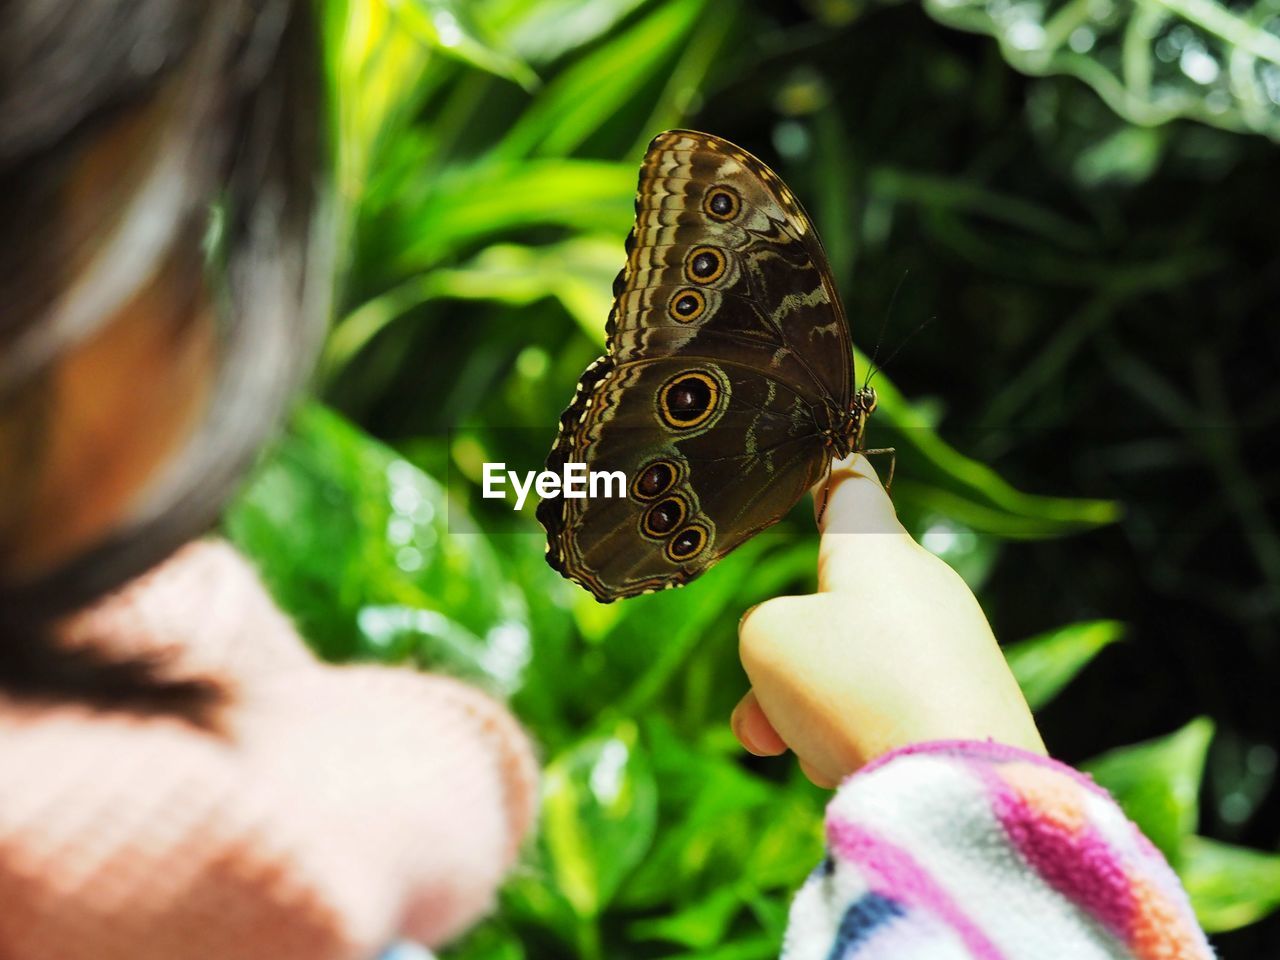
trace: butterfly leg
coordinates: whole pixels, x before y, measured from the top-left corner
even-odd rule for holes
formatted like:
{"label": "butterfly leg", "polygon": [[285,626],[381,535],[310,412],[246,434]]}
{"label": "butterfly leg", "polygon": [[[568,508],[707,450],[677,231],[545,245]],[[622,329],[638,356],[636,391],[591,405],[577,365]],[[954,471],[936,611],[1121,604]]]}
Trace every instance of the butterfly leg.
{"label": "butterfly leg", "polygon": [[816,512],[816,522],[820,530],[829,499],[831,470],[833,466],[829,458],[823,478],[818,485],[821,487],[821,502],[818,504]]}
{"label": "butterfly leg", "polygon": [[896,464],[896,448],[891,447],[887,448],[880,448],[864,449],[857,452],[865,456],[888,454],[890,458],[889,465],[888,475],[884,485],[886,493],[892,492],[891,490]]}

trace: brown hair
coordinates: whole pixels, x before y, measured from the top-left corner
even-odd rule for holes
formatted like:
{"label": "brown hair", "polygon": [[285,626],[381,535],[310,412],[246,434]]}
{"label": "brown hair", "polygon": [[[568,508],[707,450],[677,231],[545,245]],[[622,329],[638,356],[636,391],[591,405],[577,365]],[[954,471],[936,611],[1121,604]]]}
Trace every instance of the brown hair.
{"label": "brown hair", "polygon": [[176,707],[208,693],[201,684],[161,679],[151,663],[105,663],[91,651],[60,648],[48,625],[147,569],[210,526],[311,365],[328,305],[330,241],[321,49],[311,3],[284,0],[110,0],[86,5],[73,0],[0,0],[0,194],[11,199],[8,217],[0,221],[0,684],[12,693],[69,694],[100,701]]}

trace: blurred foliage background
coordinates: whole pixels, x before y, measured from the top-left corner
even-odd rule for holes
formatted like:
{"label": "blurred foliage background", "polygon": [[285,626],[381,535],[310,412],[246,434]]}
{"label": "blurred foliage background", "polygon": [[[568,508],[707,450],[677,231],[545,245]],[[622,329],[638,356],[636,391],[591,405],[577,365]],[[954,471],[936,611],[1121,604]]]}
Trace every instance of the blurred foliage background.
{"label": "blurred foliage background", "polygon": [[827,245],[860,348],[868,352],[901,282],[885,341],[892,347],[934,315],[884,374],[872,441],[900,449],[895,499],[914,534],[958,569],[979,594],[1056,755],[1093,772],[1175,864],[1224,958],[1275,957],[1280,941],[1280,797],[1275,790],[1280,583],[1275,432],[1280,422],[1280,255],[1274,238],[1280,129],[1280,1],[924,0],[924,5],[843,0],[735,4],[705,0],[323,0],[342,217],[337,309],[316,393],[229,512],[225,525],[325,657],[415,663],[467,677],[508,698],[537,740],[547,766],[541,828],[494,916],[445,958],[763,958],[776,956],[790,895],[819,858],[822,795],[787,761],[744,758],[725,722],[746,681],[736,661],[736,619],[752,602],[812,586],[816,546],[808,504],[687,589],[602,607],[547,568],[533,513],[475,496],[480,462],[538,467],[580,372],[599,352],[643,150],[654,133],[682,124],[726,136],[770,162],[806,203]]}

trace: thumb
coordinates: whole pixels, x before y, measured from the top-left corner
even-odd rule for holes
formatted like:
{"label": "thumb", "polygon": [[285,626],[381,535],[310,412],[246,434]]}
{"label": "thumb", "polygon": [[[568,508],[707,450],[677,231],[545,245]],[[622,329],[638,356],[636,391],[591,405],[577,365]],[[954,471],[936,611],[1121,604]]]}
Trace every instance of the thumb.
{"label": "thumb", "polygon": [[873,576],[878,560],[886,549],[900,550],[904,540],[910,542],[909,535],[898,520],[893,503],[867,458],[859,453],[833,463],[825,484],[815,488],[815,512],[822,537],[819,554],[819,591],[844,591],[856,588],[868,574]]}

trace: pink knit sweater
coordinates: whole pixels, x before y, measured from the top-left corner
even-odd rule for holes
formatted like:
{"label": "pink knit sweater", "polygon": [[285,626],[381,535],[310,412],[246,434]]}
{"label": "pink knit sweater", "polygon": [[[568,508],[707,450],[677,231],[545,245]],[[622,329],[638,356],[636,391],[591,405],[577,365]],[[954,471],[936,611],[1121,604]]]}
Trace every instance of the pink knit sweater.
{"label": "pink knit sweater", "polygon": [[368,958],[399,935],[438,945],[484,914],[534,815],[536,771],[529,743],[505,708],[458,682],[405,670],[365,666],[335,667],[317,663],[267,596],[248,565],[223,542],[192,543],[159,568],[66,625],[71,642],[107,642],[124,651],[170,651],[181,671],[217,677],[233,691],[219,736],[171,719],[99,712],[75,705],[18,703],[0,694],[0,957],[4,960],[330,960]]}

